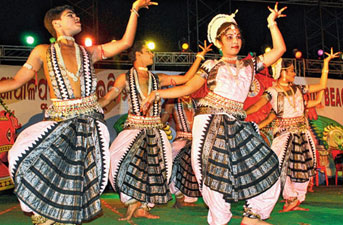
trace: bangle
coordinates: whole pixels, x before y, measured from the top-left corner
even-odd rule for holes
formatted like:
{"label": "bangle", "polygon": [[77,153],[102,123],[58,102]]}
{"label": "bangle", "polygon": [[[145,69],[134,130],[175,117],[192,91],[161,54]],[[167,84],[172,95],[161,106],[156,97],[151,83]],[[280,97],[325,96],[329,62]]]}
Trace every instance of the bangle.
{"label": "bangle", "polygon": [[154,101],[159,101],[161,99],[160,94],[157,90],[155,92],[154,90],[155,96]]}
{"label": "bangle", "polygon": [[33,66],[27,63],[26,63],[22,66],[30,70],[33,70]]}
{"label": "bangle", "polygon": [[270,23],[268,23],[267,27],[270,29],[278,24],[274,21]]}
{"label": "bangle", "polygon": [[134,8],[133,8],[129,11],[132,13],[136,14],[137,16],[138,18],[139,16],[139,15],[138,11]]}
{"label": "bangle", "polygon": [[203,60],[205,60],[205,57],[203,55],[197,54],[196,57],[198,57],[202,59]]}
{"label": "bangle", "polygon": [[322,72],[327,73],[330,71],[326,69],[323,69]]}

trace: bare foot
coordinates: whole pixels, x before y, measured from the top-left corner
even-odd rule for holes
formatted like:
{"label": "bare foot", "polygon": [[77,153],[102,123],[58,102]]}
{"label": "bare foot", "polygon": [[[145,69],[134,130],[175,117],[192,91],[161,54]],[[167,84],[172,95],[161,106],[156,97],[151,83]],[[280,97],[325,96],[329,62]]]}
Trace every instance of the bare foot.
{"label": "bare foot", "polygon": [[297,207],[300,205],[300,201],[297,199],[294,200],[290,202],[287,202],[287,200],[282,210],[278,211],[281,212],[287,212],[292,211]]}
{"label": "bare foot", "polygon": [[141,203],[137,201],[138,202],[129,205],[127,210],[126,215],[125,217],[117,219],[120,221],[129,220],[130,220],[135,212],[135,210],[136,212],[141,205],[142,205]]}
{"label": "bare foot", "polygon": [[292,211],[309,211],[309,209],[307,208],[303,208],[299,206],[295,207]]}
{"label": "bare foot", "polygon": [[252,219],[247,217],[243,217],[242,222],[241,220],[241,225],[271,225],[271,224],[266,222],[262,220],[256,219]]}
{"label": "bare foot", "polygon": [[193,207],[197,205],[195,203],[187,202],[184,201],[185,198],[184,197],[182,198],[176,198],[176,201],[174,205],[172,206],[175,208],[181,208],[185,206],[188,206]]}
{"label": "bare foot", "polygon": [[141,208],[137,209],[134,213],[134,217],[136,218],[143,217],[141,218],[155,219],[159,219],[160,217],[156,215],[154,215],[145,210]]}
{"label": "bare foot", "polygon": [[183,198],[177,198],[176,196],[176,200],[174,205],[172,206],[175,208],[181,208],[185,206],[189,206],[193,207],[197,205],[195,203],[187,202],[183,201],[185,200],[185,196],[181,197]]}

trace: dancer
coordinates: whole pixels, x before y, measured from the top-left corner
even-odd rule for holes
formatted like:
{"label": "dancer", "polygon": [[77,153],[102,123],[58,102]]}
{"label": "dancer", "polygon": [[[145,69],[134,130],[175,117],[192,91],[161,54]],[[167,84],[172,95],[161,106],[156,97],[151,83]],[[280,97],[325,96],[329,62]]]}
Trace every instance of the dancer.
{"label": "dancer", "polygon": [[[303,86],[293,84],[295,75],[294,66],[291,61],[287,61],[280,59],[275,67],[275,72],[274,79],[278,80],[273,87],[268,88],[262,98],[247,110],[247,115],[255,112],[270,101],[273,109],[273,113],[266,120],[261,122],[259,126],[261,128],[267,125],[271,120],[276,119],[274,126],[273,135],[274,136],[271,148],[279,156],[281,175],[280,177],[283,190],[282,196],[286,200],[282,212],[294,210],[309,210],[299,207],[299,206],[305,199],[310,178],[314,176],[316,167],[315,146],[310,133],[305,115],[305,111],[306,107],[312,107],[321,102],[323,91],[327,87],[328,66],[331,59],[339,57],[340,52],[334,54],[331,48],[331,54],[326,53],[327,57],[325,58],[320,83]],[[317,92],[320,91],[316,100],[304,101],[303,94]]]}
{"label": "dancer", "polygon": [[180,98],[166,101],[163,108],[164,110],[162,116],[162,123],[164,124],[169,121],[170,115],[175,125],[176,135],[175,139],[172,144],[172,149],[173,169],[170,184],[169,186],[171,191],[175,196],[176,200],[174,207],[179,208],[183,206],[195,206],[194,202],[197,202],[197,197],[201,196],[196,178],[191,165],[191,155],[192,133],[193,119],[195,114],[196,102],[189,96],[185,96]]}
{"label": "dancer", "polygon": [[109,167],[109,136],[107,128],[104,122],[103,114],[95,93],[97,84],[92,63],[119,53],[132,45],[136,31],[138,12],[142,7],[147,7],[153,3],[148,0],[138,0],[132,4],[132,12],[124,35],[121,40],[86,49],[75,43],[73,36],[81,32],[80,18],[75,14],[73,8],[67,5],[50,9],[46,14],[44,20],[45,26],[48,30],[57,40],[53,45],[39,45],[33,49],[27,61],[12,79],[0,81],[0,93],[15,90],[33,78],[37,71],[43,66],[45,76],[48,82],[52,104],[46,112],[46,119],[28,128],[21,132],[9,153],[9,163],[11,175],[15,185],[15,192],[20,202],[23,211],[33,213],[32,219],[34,224],[80,224],[84,221],[92,219],[101,213],[100,196],[107,183]]}
{"label": "dancer", "polygon": [[110,147],[111,168],[110,171],[110,181],[114,189],[120,193],[121,201],[128,207],[126,216],[119,220],[130,220],[132,216],[153,219],[160,218],[158,216],[150,214],[149,211],[155,204],[163,204],[171,200],[171,196],[168,185],[172,170],[172,160],[171,147],[163,128],[161,121],[161,104],[157,96],[152,108],[144,117],[140,110],[141,102],[152,92],[156,92],[162,86],[167,86],[173,84],[181,84],[186,82],[193,77],[206,53],[210,50],[211,45],[202,47],[203,51],[198,54],[195,61],[187,73],[183,76],[160,74],[155,75],[148,70],[147,66],[153,65],[153,53],[149,50],[144,42],[136,42],[131,50],[129,54],[134,66],[127,72],[119,75],[112,89],[99,101],[103,108],[118,96],[121,91],[125,88],[128,94],[129,110],[128,118],[124,126],[124,130],[118,135]]}
{"label": "dancer", "polygon": [[269,224],[259,219],[267,219],[276,203],[280,188],[278,182],[279,173],[277,156],[267,145],[251,124],[243,121],[246,113],[243,109],[243,103],[247,96],[255,73],[265,66],[269,66],[279,59],[286,50],[284,41],[275,21],[279,17],[285,17],[281,14],[286,8],[279,10],[276,3],[274,9],[268,8],[271,12],[267,19],[273,42],[273,49],[263,55],[244,60],[236,59],[242,44],[241,34],[233,15],[220,14],[214,17],[208,27],[208,39],[223,51],[223,57],[219,60],[207,60],[201,67],[196,76],[184,85],[157,91],[150,94],[143,103],[141,110],[145,113],[158,95],[162,98],[175,98],[191,94],[202,87],[206,83],[209,90],[208,94],[199,100],[197,112],[194,118],[192,133],[193,138],[192,145],[192,165],[205,203],[209,206],[208,224],[227,224],[231,218],[230,206],[232,202],[240,200],[247,200],[241,224]]}

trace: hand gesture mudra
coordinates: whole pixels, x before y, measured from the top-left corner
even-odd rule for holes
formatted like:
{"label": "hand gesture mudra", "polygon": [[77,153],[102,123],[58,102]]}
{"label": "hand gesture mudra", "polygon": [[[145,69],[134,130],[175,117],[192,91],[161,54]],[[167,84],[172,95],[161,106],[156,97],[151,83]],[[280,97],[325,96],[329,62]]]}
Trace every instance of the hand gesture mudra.
{"label": "hand gesture mudra", "polygon": [[274,9],[273,9],[268,6],[269,11],[271,12],[267,19],[268,23],[272,23],[277,19],[275,18],[286,17],[286,15],[281,13],[283,12],[283,11],[287,9],[287,7],[283,7],[282,9],[278,10],[278,3],[277,1],[274,7]]}
{"label": "hand gesture mudra", "polygon": [[333,49],[331,46],[330,53],[325,52],[325,53],[327,56],[324,60],[330,61],[330,60],[334,58],[338,58],[340,56],[341,52],[339,52],[333,53]]}
{"label": "hand gesture mudra", "polygon": [[142,100],[140,111],[144,114],[142,115],[146,115],[151,105],[156,99],[156,91],[151,92],[143,101]]}
{"label": "hand gesture mudra", "polygon": [[211,49],[213,48],[211,48],[213,44],[212,43],[208,45],[207,46],[207,42],[208,41],[204,40],[204,46],[201,46],[199,43],[199,48],[202,49],[202,52],[199,52],[199,54],[203,55],[204,57],[206,53],[213,50]]}
{"label": "hand gesture mudra", "polygon": [[149,9],[149,6],[152,5],[158,5],[158,3],[157,2],[153,2],[149,0],[138,0],[134,2],[132,7],[138,10],[142,8],[146,8]]}

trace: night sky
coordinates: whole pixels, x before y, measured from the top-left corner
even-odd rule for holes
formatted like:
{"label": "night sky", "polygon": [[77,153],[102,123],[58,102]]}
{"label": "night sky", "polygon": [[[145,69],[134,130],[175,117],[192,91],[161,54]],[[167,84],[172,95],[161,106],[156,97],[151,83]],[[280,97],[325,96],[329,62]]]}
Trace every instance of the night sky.
{"label": "night sky", "polygon": [[[148,10],[142,9],[140,12],[139,22],[136,40],[145,40],[149,39],[153,40],[157,43],[157,47],[156,51],[179,51],[178,46],[178,41],[183,38],[187,38],[187,17],[186,0],[159,0],[159,6],[153,6]],[[39,38],[38,43],[49,43],[50,36],[43,26],[43,20],[45,12],[53,6],[62,5],[66,3],[64,0],[0,0],[0,21],[1,28],[0,45],[23,45],[21,39],[21,35],[29,32],[37,34]],[[239,9],[236,19],[243,32],[244,44],[240,54],[246,54],[250,51],[260,54],[263,50],[265,45],[271,43],[270,33],[267,27],[267,23],[266,19],[269,13],[267,8],[267,4],[262,3],[244,2],[238,2],[232,1],[231,4],[227,4],[222,7],[220,11],[209,14],[210,10],[203,7],[200,11],[200,17],[204,22],[200,29],[200,39],[204,40],[206,36],[207,25],[211,18],[218,13],[229,13]],[[99,0],[98,6],[99,14],[99,39],[96,43],[101,43],[120,38],[124,31],[129,16],[131,5],[133,1],[125,0]],[[284,36],[288,50],[285,56],[287,57],[292,55],[292,50],[295,48],[305,51],[305,41],[303,11],[303,7],[298,5],[288,5],[288,9],[285,12],[287,18],[282,18],[277,21],[281,31]],[[223,1],[204,1],[213,8]],[[191,36],[191,48],[196,51],[194,36]],[[83,32],[75,38],[80,41],[85,32]],[[86,23],[87,20],[81,16],[81,22]],[[194,21],[191,21],[191,25],[194,26]],[[191,27],[192,31],[195,32],[195,28]],[[281,8],[286,5],[280,5]],[[274,6],[271,2],[270,6]]]}

